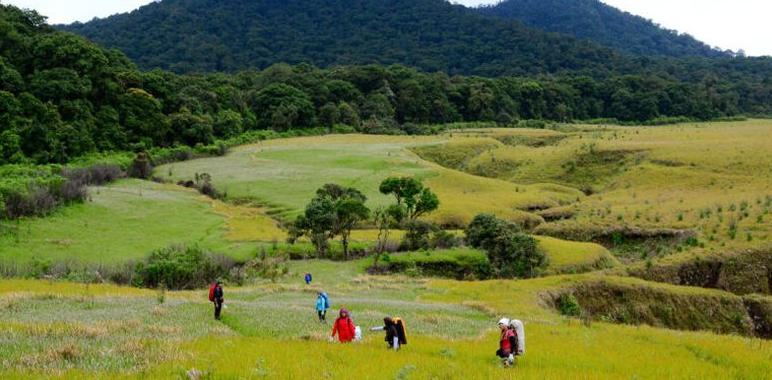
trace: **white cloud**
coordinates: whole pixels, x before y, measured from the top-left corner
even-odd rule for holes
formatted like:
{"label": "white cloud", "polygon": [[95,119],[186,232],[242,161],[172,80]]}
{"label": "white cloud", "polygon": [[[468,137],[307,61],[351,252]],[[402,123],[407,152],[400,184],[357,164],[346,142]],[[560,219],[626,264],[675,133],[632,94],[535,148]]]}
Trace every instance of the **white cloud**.
{"label": "white cloud", "polygon": [[7,0],[2,3],[11,4],[23,8],[27,8],[36,10],[43,15],[48,17],[49,23],[54,24],[69,23],[77,21],[85,22],[97,17],[106,17],[117,13],[121,13],[133,10],[155,0]]}

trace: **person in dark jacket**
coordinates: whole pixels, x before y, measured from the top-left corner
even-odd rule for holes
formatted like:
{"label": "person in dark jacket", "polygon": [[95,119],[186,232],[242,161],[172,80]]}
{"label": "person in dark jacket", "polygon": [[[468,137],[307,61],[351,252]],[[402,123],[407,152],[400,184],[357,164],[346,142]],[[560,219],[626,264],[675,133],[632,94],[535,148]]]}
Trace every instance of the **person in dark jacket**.
{"label": "person in dark jacket", "polygon": [[311,273],[306,272],[304,278],[305,282],[308,286],[312,281],[312,277]]}
{"label": "person in dark jacket", "polygon": [[221,311],[223,306],[224,300],[224,294],[221,281],[217,280],[214,292],[214,307],[215,305],[214,315],[216,320],[221,320]]}
{"label": "person in dark jacket", "polygon": [[407,344],[406,335],[404,324],[400,318],[384,317],[384,326],[374,327],[369,330],[374,331],[386,331],[385,340],[389,349],[399,350],[401,346]]}

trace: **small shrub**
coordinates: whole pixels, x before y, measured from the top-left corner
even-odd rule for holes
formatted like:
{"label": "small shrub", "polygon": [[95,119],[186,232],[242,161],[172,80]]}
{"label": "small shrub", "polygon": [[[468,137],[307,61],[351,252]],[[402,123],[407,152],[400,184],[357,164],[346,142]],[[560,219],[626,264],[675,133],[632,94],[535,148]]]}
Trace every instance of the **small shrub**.
{"label": "small shrub", "polygon": [[129,176],[134,178],[147,179],[151,176],[153,168],[150,158],[147,152],[139,152],[136,156],[132,162],[128,172]]}
{"label": "small shrub", "polygon": [[212,254],[196,246],[175,245],[152,252],[146,260],[135,265],[135,272],[134,285],[153,288],[164,286],[169,289],[191,289],[205,286],[216,279],[227,275],[230,269],[225,267],[222,261],[218,262]]}
{"label": "small shrub", "polygon": [[565,293],[560,295],[557,301],[557,306],[558,310],[562,315],[575,317],[581,315],[581,309],[577,299],[573,294]]}
{"label": "small shrub", "polygon": [[433,248],[442,249],[446,249],[456,247],[460,245],[460,240],[458,237],[451,233],[441,229],[439,229],[432,235],[431,245]]}
{"label": "small shrub", "polygon": [[246,277],[256,277],[268,279],[275,283],[280,278],[288,274],[289,270],[286,256],[281,255],[277,256],[268,256],[264,250],[256,258],[251,260],[245,264]]}
{"label": "small shrub", "polygon": [[404,227],[406,231],[402,244],[403,250],[414,250],[429,249],[431,246],[431,234],[436,233],[439,229],[435,224],[419,220],[406,221]]}

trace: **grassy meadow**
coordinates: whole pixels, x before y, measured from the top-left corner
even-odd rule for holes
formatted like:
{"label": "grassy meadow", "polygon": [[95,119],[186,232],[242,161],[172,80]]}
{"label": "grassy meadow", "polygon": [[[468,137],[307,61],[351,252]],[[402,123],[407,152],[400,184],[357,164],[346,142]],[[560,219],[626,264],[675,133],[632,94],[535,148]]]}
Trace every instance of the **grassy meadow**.
{"label": "grassy meadow", "polygon": [[[292,263],[290,275],[276,283],[259,283],[241,288],[226,287],[226,306],[222,322],[213,321],[205,291],[163,292],[103,285],[76,284],[35,280],[0,280],[0,341],[0,376],[7,378],[38,376],[52,378],[184,378],[194,368],[210,379],[247,378],[281,378],[354,376],[380,379],[409,378],[489,379],[494,378],[737,378],[760,379],[769,378],[772,348],[769,341],[703,332],[683,332],[643,326],[623,326],[604,323],[585,324],[562,317],[543,307],[543,293],[590,279],[587,275],[556,276],[533,280],[469,282],[364,276],[356,263],[334,263],[314,260]],[[397,353],[386,351],[381,334],[365,332],[364,342],[348,345],[326,342],[331,325],[316,322],[313,305],[317,289],[329,292],[334,309],[344,306],[352,310],[354,321],[364,328],[377,325],[384,315],[400,315],[407,320],[410,343]],[[497,346],[496,319],[504,314],[525,320],[527,352],[515,369],[502,368],[493,355]],[[311,287],[301,284],[302,272],[313,271],[316,280]],[[684,292],[711,295],[717,291],[696,289]],[[625,283],[630,281],[609,276],[608,281]]]}
{"label": "grassy meadow", "polygon": [[[226,282],[226,307],[222,321],[214,321],[205,290],[170,291],[37,279],[0,279],[0,378],[113,378],[280,379],[349,377],[383,379],[626,379],[699,378],[772,379],[772,341],[738,335],[750,324],[743,293],[667,284],[628,277],[632,270],[696,261],[749,249],[768,249],[772,224],[772,120],[653,127],[566,125],[553,129],[465,129],[434,136],[333,135],[272,140],[234,148],[227,155],[157,166],[155,173],[169,184],[127,179],[90,189],[88,202],[59,208],[50,216],[0,223],[0,263],[7,272],[39,260],[89,267],[124,265],[145,258],[151,251],[174,244],[194,244],[243,262],[262,252],[311,252],[307,240],[289,247],[284,223],[298,215],[319,186],[332,182],[361,189],[372,208],[393,201],[377,192],[380,180],[393,175],[418,177],[440,197],[441,208],[426,217],[459,237],[473,216],[484,211],[526,226],[550,261],[541,278],[525,280],[460,281],[425,277],[421,274],[378,276],[367,273],[372,257],[343,262],[312,259],[287,262],[288,274],[272,281],[257,279],[240,286]],[[351,309],[355,322],[366,330],[390,314],[406,318],[410,343],[397,354],[386,350],[381,333],[367,332],[363,342],[344,346],[326,341],[331,325],[317,322],[313,303],[320,289],[331,294],[331,321],[339,306]],[[519,318],[526,322],[527,352],[514,369],[504,369],[494,356],[498,341],[495,323],[502,316]],[[388,260],[438,262],[450,257],[484,258],[485,253],[461,246],[455,249],[391,254]],[[594,236],[617,229],[648,232],[659,247],[652,252]],[[209,173],[216,188],[227,196],[215,201],[173,182],[193,179],[197,173]],[[598,315],[563,316],[559,313],[558,296],[575,293],[581,304],[594,307]],[[355,247],[370,247],[378,236],[372,226],[364,225],[350,237]],[[657,241],[657,230],[692,231],[695,238],[675,243]],[[314,284],[305,286],[301,278],[304,272],[313,272]],[[405,233],[394,229],[390,239],[397,243]],[[765,262],[763,251],[745,266]],[[772,305],[769,294],[753,295]]]}
{"label": "grassy meadow", "polygon": [[[105,187],[91,188],[89,202],[61,208],[48,217],[27,219],[17,223],[8,223],[0,237],[0,261],[6,264],[26,262],[36,259],[47,259],[56,262],[68,262],[74,264],[108,264],[144,258],[150,251],[173,244],[198,244],[220,252],[226,252],[236,258],[245,258],[253,253],[254,247],[234,239],[228,239],[228,235],[239,232],[239,224],[248,210],[208,200],[194,191],[173,185],[167,185],[135,180],[123,180]],[[263,215],[250,217],[250,231],[268,237],[279,232],[275,222]]]}
{"label": "grassy meadow", "polygon": [[470,175],[422,160],[409,150],[411,146],[441,143],[445,137],[376,136],[360,135],[332,135],[267,141],[257,144],[239,147],[225,157],[201,159],[165,165],[156,169],[156,174],[174,181],[193,179],[197,173],[210,173],[215,186],[230,198],[252,200],[267,207],[269,212],[283,219],[291,219],[298,215],[317,189],[328,182],[359,188],[368,198],[370,206],[383,205],[392,200],[378,192],[379,183],[388,176],[414,176],[422,179],[440,198],[441,208],[427,218],[441,224],[459,227],[468,223],[478,212],[490,212],[514,220],[526,220],[538,217],[524,210],[535,204],[559,205],[572,201],[582,193],[566,187],[551,185],[529,185],[519,186],[506,181]]}

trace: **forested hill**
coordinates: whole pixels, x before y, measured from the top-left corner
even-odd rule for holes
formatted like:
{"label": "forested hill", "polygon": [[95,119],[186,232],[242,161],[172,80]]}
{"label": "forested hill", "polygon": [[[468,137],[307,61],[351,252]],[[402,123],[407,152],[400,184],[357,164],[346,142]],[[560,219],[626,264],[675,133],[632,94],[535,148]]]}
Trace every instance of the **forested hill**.
{"label": "forested hill", "polygon": [[665,29],[644,18],[625,12],[596,0],[506,0],[498,4],[477,8],[481,14],[517,20],[531,27],[590,40],[625,52],[641,55],[660,55],[676,57],[694,56],[713,57],[727,56],[731,53],[716,50],[688,35]]}
{"label": "forested hill", "polygon": [[[611,75],[599,77],[576,75],[517,77],[452,76],[442,72],[425,72],[399,65],[366,65],[317,68],[307,64],[294,65],[276,64],[261,71],[249,70],[233,74],[213,73],[180,75],[160,70],[140,71],[119,50],[106,50],[77,35],[53,30],[38,13],[0,4],[0,163],[63,163],[95,152],[141,150],[155,147],[194,146],[219,148],[211,145],[219,140],[244,141],[244,132],[252,136],[278,131],[292,134],[339,132],[431,134],[435,124],[469,121],[495,122],[503,126],[545,126],[543,122],[530,123],[523,119],[563,121],[612,118],[625,122],[705,119],[742,114],[772,114],[771,59],[671,60],[673,70],[642,71],[634,75]],[[683,79],[672,74],[681,70]]]}
{"label": "forested hill", "polygon": [[232,71],[248,68],[264,68],[274,63],[308,63],[322,67],[353,64],[401,64],[429,71],[441,71],[453,74],[476,74],[489,76],[534,74],[547,72],[580,71],[587,73],[606,73],[632,63],[613,51],[593,43],[525,27],[521,22],[486,17],[459,5],[452,5],[444,0],[165,0],[145,6],[133,12],[64,27],[104,46],[122,50],[142,68],[161,68],[179,72],[206,71]]}

